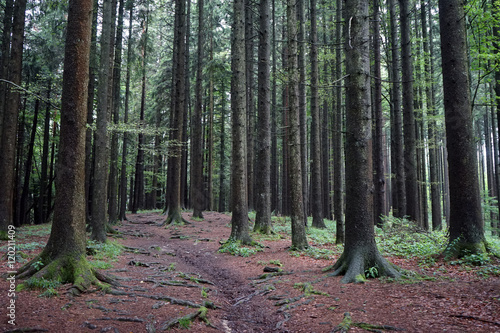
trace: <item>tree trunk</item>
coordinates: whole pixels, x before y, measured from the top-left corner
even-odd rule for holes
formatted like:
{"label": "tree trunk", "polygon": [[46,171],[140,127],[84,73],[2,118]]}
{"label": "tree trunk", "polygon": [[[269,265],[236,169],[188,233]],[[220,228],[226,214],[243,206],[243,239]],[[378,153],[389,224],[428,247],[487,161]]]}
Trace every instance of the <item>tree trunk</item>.
{"label": "tree trunk", "polygon": [[485,252],[485,243],[477,167],[477,161],[469,87],[468,66],[466,38],[465,14],[462,0],[439,0],[439,6],[444,98],[446,133],[448,153],[449,169],[450,202],[449,243],[446,252],[451,255],[459,257],[470,253],[474,254]]}
{"label": "tree trunk", "polygon": [[374,150],[374,187],[374,223],[378,226],[382,226],[383,222],[382,216],[387,215],[385,197],[385,172],[384,161],[383,134],[384,122],[382,108],[382,91],[381,70],[380,31],[380,4],[377,0],[374,5],[374,20],[373,41],[374,47],[373,51],[374,55],[374,103],[375,101],[374,110],[375,120],[374,124],[375,134],[373,152]]}
{"label": "tree trunk", "polygon": [[[219,191],[219,203],[218,208],[219,212],[226,212],[226,196],[225,173],[226,158],[225,155],[225,140],[226,136],[225,132],[226,104],[226,98],[222,98],[221,105],[221,117],[220,121],[221,125],[220,132],[220,175],[219,180],[220,184]],[[223,97],[226,93],[224,85],[224,80],[221,80],[221,93]],[[201,187],[204,184],[201,182]],[[199,142],[202,142],[201,138]],[[201,177],[200,180],[202,181]]]}
{"label": "tree trunk", "polygon": [[[344,163],[343,153],[344,149],[343,131],[342,102],[342,90],[340,82],[334,92],[336,97],[335,100],[334,133],[333,131],[334,158],[334,216],[336,220],[336,244],[343,244],[345,240],[344,196],[344,179],[343,177]],[[339,22],[336,27],[335,37],[336,43],[341,43],[342,27],[340,23],[342,18],[342,0],[337,0],[336,17],[336,22]],[[341,61],[342,59],[341,48],[337,48],[336,53],[336,64],[334,81],[341,80]]]}
{"label": "tree trunk", "polygon": [[106,242],[107,210],[107,193],[109,157],[109,140],[108,125],[109,111],[108,107],[109,83],[111,70],[110,63],[110,58],[112,22],[112,0],[104,0],[103,5],[103,12],[102,31],[100,43],[101,45],[99,74],[98,101],[95,138],[95,157],[94,184],[92,194],[91,223],[92,230],[91,239],[101,242]]}
{"label": "tree trunk", "polygon": [[[437,151],[438,144],[437,139],[437,122],[432,118],[437,115],[435,104],[434,85],[432,78],[433,71],[431,66],[433,54],[432,47],[432,34],[427,35],[427,12],[430,18],[430,5],[426,11],[425,2],[421,0],[421,12],[422,30],[423,48],[425,60],[424,61],[425,90],[427,107],[429,116],[428,125],[429,156],[431,201],[432,230],[442,230],[442,224],[441,204],[440,199],[441,193],[439,185]],[[430,31],[432,31],[432,20],[429,19]]]}
{"label": "tree trunk", "polygon": [[[51,107],[50,103],[46,103],[45,117],[44,122],[44,129],[42,150],[41,163],[40,185],[38,203],[39,208],[38,213],[35,217],[35,224],[42,224],[46,222],[47,212],[50,205],[47,201],[48,181],[48,170],[49,148],[50,129]],[[49,78],[49,80],[47,83],[47,94],[46,98],[49,102],[51,97],[52,83],[52,79]]]}
{"label": "tree trunk", "polygon": [[245,13],[244,0],[234,0],[233,9],[232,46],[231,51],[232,55],[231,69],[232,73],[231,96],[232,120],[232,166],[231,181],[232,199],[231,240],[248,244],[252,242],[249,234],[248,217],[247,178],[247,163],[246,159],[247,155],[247,137],[246,128],[247,120],[246,105],[246,93],[245,28],[244,24],[245,18]]}
{"label": "tree trunk", "polygon": [[[120,200],[119,215],[118,219],[121,221],[126,220],[127,198],[127,152],[129,140],[129,136],[127,131],[124,131],[123,137],[122,156],[122,160],[120,174]],[[127,51],[127,63],[126,80],[123,123],[128,124],[129,101],[130,97],[130,75],[132,59],[132,39],[133,13],[133,2],[130,2],[129,12],[129,31]]]}
{"label": "tree trunk", "polygon": [[401,41],[401,54],[403,97],[403,118],[404,150],[404,167],[406,195],[406,215],[411,220],[417,221],[418,217],[418,191],[417,180],[416,141],[415,120],[413,102],[414,104],[413,83],[413,63],[411,53],[410,24],[410,11],[409,0],[400,0]]}
{"label": "tree trunk", "polygon": [[247,188],[248,210],[254,210],[254,189],[255,185],[254,166],[254,141],[255,121],[254,98],[254,73],[254,46],[253,37],[254,31],[253,26],[254,22],[253,15],[253,1],[249,0],[245,0],[245,36],[246,68],[246,88],[247,96],[246,101],[247,105],[246,109],[247,113],[247,181]]}
{"label": "tree trunk", "polygon": [[260,171],[256,179],[256,199],[255,203],[256,215],[254,231],[266,234],[270,234],[272,230],[271,211],[271,189],[270,185],[271,175],[271,123],[270,66],[270,5],[269,0],[260,0],[259,9],[259,25],[260,29],[259,40],[258,69],[258,111],[257,134],[256,139],[257,145],[256,160],[256,169]]}
{"label": "tree trunk", "polygon": [[301,159],[300,115],[299,108],[299,75],[298,70],[297,47],[298,36],[297,29],[297,14],[296,1],[292,0],[287,0],[287,9],[288,55],[287,64],[289,112],[288,146],[289,146],[288,167],[288,172],[290,199],[290,212],[292,228],[292,249],[302,250],[308,247],[305,230],[306,222],[306,216],[304,216]]}
{"label": "tree trunk", "polygon": [[277,84],[276,75],[277,71],[276,50],[276,25],[275,0],[272,0],[272,35],[271,40],[272,66],[271,70],[272,72],[271,111],[271,181],[271,210],[278,213],[279,207],[279,186],[278,153],[278,147],[277,140],[278,142],[277,125],[277,115],[276,111],[277,107]]}
{"label": "tree trunk", "polygon": [[[202,212],[204,208],[205,199],[203,193],[203,153],[202,128],[203,98],[202,94],[203,84],[203,68],[204,46],[204,0],[198,0],[198,30],[197,53],[197,68],[195,92],[195,106],[193,116],[191,120],[191,199],[193,211],[193,217],[199,218],[203,218]],[[221,161],[221,167],[223,162]]]}
{"label": "tree trunk", "polygon": [[393,209],[393,216],[403,218],[406,214],[406,196],[405,173],[405,164],[403,146],[403,124],[401,112],[401,91],[400,76],[399,72],[400,68],[400,55],[397,36],[398,36],[396,15],[395,0],[389,0],[389,6],[391,26],[392,66],[392,79],[393,83],[392,88],[391,102],[393,107],[393,114],[394,132],[391,136],[392,140],[390,149],[394,149],[395,165],[393,165],[396,181],[396,189],[393,189],[393,202],[398,204]]}
{"label": "tree trunk", "polygon": [[373,220],[372,191],[373,185],[372,162],[371,106],[370,89],[369,40],[369,27],[368,0],[347,0],[345,10],[348,28],[345,38],[346,67],[346,126],[346,236],[344,252],[333,267],[333,275],[346,274],[340,281],[344,283],[365,281],[365,270],[376,266],[380,276],[385,275],[398,278],[399,274],[379,253],[375,243]]}
{"label": "tree trunk", "polygon": [[165,224],[180,223],[185,222],[181,214],[182,210],[181,205],[181,179],[183,124],[184,114],[185,110],[184,103],[186,103],[185,86],[185,58],[186,46],[185,42],[186,30],[186,0],[175,0],[175,26],[174,49],[175,57],[176,61],[173,65],[176,67],[174,85],[172,92],[174,95],[174,116],[172,124],[173,144],[172,155],[169,159],[169,163],[168,168],[171,169],[172,183],[168,214]]}
{"label": "tree trunk", "polygon": [[308,160],[307,127],[306,92],[306,67],[305,63],[306,55],[305,8],[305,0],[296,0],[296,7],[299,31],[298,32],[298,40],[297,49],[298,63],[297,63],[299,75],[298,82],[298,100],[300,136],[300,154],[302,185],[302,196],[305,222],[307,227],[307,217],[309,214],[309,198],[308,175]]}
{"label": "tree trunk", "polygon": [[[62,283],[73,283],[73,287],[70,291],[77,293],[85,291],[91,283],[98,284],[95,273],[86,260],[85,203],[85,132],[89,63],[91,21],[92,13],[92,0],[69,0],[68,22],[66,38],[61,115],[61,128],[56,185],[57,191],[54,214],[54,218],[50,236],[46,246],[40,255],[27,264],[18,271],[18,278],[27,277],[33,275],[37,278],[56,280]],[[33,266],[34,262],[42,262],[43,268]]]}
{"label": "tree trunk", "polygon": [[311,0],[311,6],[310,10],[311,18],[311,101],[311,115],[312,119],[311,134],[311,181],[312,201],[311,206],[313,219],[312,226],[316,228],[326,228],[323,218],[322,182],[327,180],[322,180],[321,165],[321,157],[320,124],[321,120],[319,106],[319,94],[318,90],[319,82],[318,55],[317,42],[317,17],[316,0]]}
{"label": "tree trunk", "polygon": [[[2,33],[2,44],[0,53],[2,56],[0,59],[0,78],[8,78],[9,76],[8,72],[10,55],[11,37],[12,22],[13,8],[14,0],[6,0],[5,3],[3,20]],[[5,106],[7,86],[7,82],[0,82],[0,146],[1,148],[2,137],[3,119],[5,110]]]}
{"label": "tree trunk", "polygon": [[[0,160],[0,175],[2,175],[2,191],[0,191],[0,239],[5,238],[8,226],[13,224],[14,208],[14,189],[17,129],[20,100],[20,93],[14,86],[8,85],[6,92],[5,108],[3,114],[1,145],[2,158]],[[16,85],[20,85],[22,77],[22,63],[26,4],[26,0],[16,0],[14,6],[10,56],[9,65],[9,80]]]}
{"label": "tree trunk", "polygon": [[[116,32],[115,53],[113,75],[113,87],[112,92],[113,104],[113,109],[112,120],[115,125],[119,125],[119,113],[121,102],[121,73],[122,51],[124,3],[124,0],[119,0],[118,22]],[[110,224],[115,224],[118,220],[118,213],[119,209],[118,204],[118,134],[116,130],[112,132],[111,147],[110,172],[109,177],[109,205],[108,209],[109,213],[109,220]]]}

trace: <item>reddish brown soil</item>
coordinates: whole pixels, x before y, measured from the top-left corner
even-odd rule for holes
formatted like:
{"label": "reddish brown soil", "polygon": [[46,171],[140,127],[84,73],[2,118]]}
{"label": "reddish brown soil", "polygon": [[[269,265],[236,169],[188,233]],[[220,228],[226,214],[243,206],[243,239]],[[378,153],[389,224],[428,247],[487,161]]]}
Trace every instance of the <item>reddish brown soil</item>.
{"label": "reddish brown soil", "polygon": [[[113,294],[96,291],[77,297],[69,297],[64,294],[66,286],[59,288],[60,297],[46,298],[37,297],[41,291],[21,291],[16,293],[16,327],[7,324],[8,284],[3,278],[0,282],[1,332],[160,332],[166,322],[196,312],[195,308],[174,304],[178,299],[200,304],[208,300],[218,308],[208,310],[209,325],[197,318],[190,326],[191,332],[331,332],[344,319],[344,313],[349,312],[353,321],[388,326],[411,332],[500,332],[500,278],[483,279],[459,267],[440,263],[427,270],[427,274],[437,276],[437,281],[423,281],[411,284],[385,283],[379,280],[369,280],[364,284],[340,284],[340,277],[330,277],[322,269],[333,263],[336,258],[316,260],[303,255],[298,257],[289,254],[290,239],[260,241],[265,247],[263,251],[249,257],[236,257],[229,254],[218,253],[221,241],[226,241],[230,233],[230,217],[209,211],[202,222],[191,220],[190,212],[183,215],[192,223],[185,226],[158,227],[165,217],[155,214],[128,215],[129,220],[116,228],[125,236],[118,242],[143,251],[125,252],[105,273],[116,277],[122,287],[115,288]],[[278,260],[287,274],[263,280],[258,278],[266,266],[277,267],[269,262]],[[405,269],[420,270],[413,261],[395,258],[388,259]],[[298,284],[310,283],[314,292],[304,293]],[[6,260],[2,258],[2,273],[7,271]],[[177,324],[171,331],[186,331]],[[365,330],[354,327],[351,332],[364,332]]]}

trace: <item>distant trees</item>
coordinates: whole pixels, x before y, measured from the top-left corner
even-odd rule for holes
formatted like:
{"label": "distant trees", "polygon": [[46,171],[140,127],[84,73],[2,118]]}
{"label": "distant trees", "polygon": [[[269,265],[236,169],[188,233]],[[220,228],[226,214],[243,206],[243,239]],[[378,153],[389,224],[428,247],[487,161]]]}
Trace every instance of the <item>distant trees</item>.
{"label": "distant trees", "polygon": [[[243,0],[236,3],[197,1],[195,6],[182,0],[172,2],[107,0],[92,15],[85,153],[85,188],[87,227],[94,239],[103,241],[110,230],[106,223],[126,218],[126,213],[165,207],[169,222],[182,222],[181,209],[193,209],[193,217],[202,218],[204,210],[231,211],[233,223],[232,238],[251,243],[250,227],[256,232],[272,233],[273,215],[291,217],[294,249],[308,248],[306,233],[309,216],[314,227],[333,226],[327,219],[335,219],[336,244],[346,243],[346,254],[337,268],[347,269],[354,258],[368,258],[368,263],[384,262],[372,253],[373,242],[369,240],[369,249],[359,250],[353,227],[360,228],[363,239],[371,239],[373,232],[364,219],[368,214],[379,227],[392,218],[408,218],[427,230],[432,215],[432,229],[449,228],[452,243],[467,238],[469,230],[475,230],[474,243],[486,235],[498,235],[499,152],[498,89],[498,9],[490,2],[469,1],[464,15],[475,18],[459,33],[467,36],[469,51],[477,55],[461,67],[469,80],[460,77],[460,88],[470,90],[470,96],[449,86],[448,76],[454,74],[438,58],[460,54],[454,49],[442,55],[438,31],[437,3],[401,1],[375,2],[367,15],[364,0],[349,2],[349,12],[342,2]],[[5,0],[1,18],[0,97],[0,172],[4,191],[0,192],[0,229],[5,230],[9,224],[42,223],[52,220],[54,205],[55,154],[60,148],[60,111],[55,96],[61,96],[61,62],[67,3],[28,2],[29,16],[24,17],[25,0]],[[474,218],[457,227],[456,212],[457,196],[467,193],[471,203],[460,202],[462,207],[474,207]],[[447,103],[456,95],[471,108],[461,111]],[[371,18],[371,36],[364,36],[364,14]],[[464,41],[445,34],[443,41],[454,47]],[[473,154],[478,155],[464,167],[457,158]],[[356,43],[357,38],[370,44],[371,54]],[[466,124],[460,135],[448,130]],[[477,173],[477,180],[464,181],[469,173]],[[459,147],[467,135],[467,152]],[[457,170],[468,169],[457,182]],[[22,25],[31,31],[23,40]],[[464,4],[446,2],[446,6],[460,7]],[[444,83],[439,80],[441,68],[445,71]]]}

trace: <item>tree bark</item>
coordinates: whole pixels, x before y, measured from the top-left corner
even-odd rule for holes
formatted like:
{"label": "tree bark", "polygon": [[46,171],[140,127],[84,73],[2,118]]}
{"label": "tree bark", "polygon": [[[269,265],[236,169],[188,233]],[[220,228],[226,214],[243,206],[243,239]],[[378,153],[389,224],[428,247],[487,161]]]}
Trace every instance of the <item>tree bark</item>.
{"label": "tree bark", "polygon": [[186,103],[185,86],[185,58],[186,46],[185,42],[186,30],[186,0],[175,0],[175,24],[174,53],[176,53],[174,66],[176,67],[173,91],[174,97],[174,107],[172,127],[173,139],[172,155],[169,159],[169,164],[168,166],[172,173],[172,192],[170,198],[168,216],[164,224],[181,223],[185,222],[181,214],[182,210],[181,203],[181,175],[183,136],[183,123],[185,108],[183,103]]}
{"label": "tree bark", "polygon": [[311,6],[310,10],[311,18],[311,101],[311,115],[312,119],[311,134],[311,182],[312,202],[311,204],[313,220],[311,225],[316,228],[326,228],[323,218],[322,182],[327,180],[322,180],[321,165],[321,155],[320,124],[321,120],[319,106],[319,78],[317,36],[317,5],[316,0],[311,0]]}
{"label": "tree bark", "polygon": [[411,52],[410,25],[410,11],[409,0],[400,0],[401,41],[401,54],[403,97],[403,120],[404,154],[404,164],[406,197],[406,215],[411,220],[417,221],[418,217],[418,187],[417,182],[416,137],[414,109],[413,105],[414,101],[413,84],[413,62]]}
{"label": "tree bark", "polygon": [[191,140],[191,198],[193,210],[193,217],[199,218],[203,218],[202,212],[204,208],[205,199],[203,193],[203,159],[202,122],[201,124],[203,109],[203,98],[202,94],[204,45],[204,0],[198,0],[198,30],[197,53],[197,68],[195,92],[195,99],[196,99],[193,117],[191,119],[191,129],[192,135]]}
{"label": "tree bark", "polygon": [[450,204],[449,243],[446,252],[451,255],[460,257],[466,254],[473,254],[485,252],[485,243],[478,176],[477,162],[469,86],[465,16],[463,0],[439,0],[439,8],[444,98],[446,133],[449,167]]}
{"label": "tree bark", "polygon": [[103,5],[103,13],[102,30],[100,44],[101,44],[99,74],[98,101],[95,138],[94,142],[95,148],[95,156],[94,185],[92,191],[91,225],[92,229],[91,238],[99,242],[106,242],[107,210],[107,202],[109,154],[109,144],[108,121],[110,111],[108,107],[109,83],[111,70],[110,63],[111,36],[112,26],[112,0],[104,0]]}
{"label": "tree bark", "polygon": [[[16,144],[20,98],[20,93],[14,86],[8,85],[6,92],[5,108],[3,114],[3,118],[1,136],[1,147],[2,157],[0,160],[0,175],[2,175],[2,191],[0,191],[0,240],[6,236],[8,226],[13,224],[14,208],[14,188],[15,172]],[[13,19],[9,67],[9,81],[20,86],[22,78],[22,63],[26,4],[26,0],[16,0],[14,4],[13,13]]]}
{"label": "tree bark", "polygon": [[380,254],[375,243],[373,220],[372,192],[373,186],[372,163],[372,146],[370,82],[369,47],[369,29],[368,0],[347,0],[345,9],[346,19],[345,49],[346,65],[346,124],[346,235],[344,252],[333,267],[333,275],[345,274],[341,281],[344,283],[365,281],[365,270],[376,266],[379,274],[398,278],[399,274]]}
{"label": "tree bark", "polygon": [[241,243],[248,244],[252,242],[249,234],[248,217],[247,178],[247,163],[246,159],[247,155],[247,132],[246,94],[245,39],[245,4],[244,0],[234,0],[233,9],[232,44],[231,50],[232,56],[231,68],[232,72],[231,98],[232,118],[232,171],[231,175],[232,207],[231,231],[230,240],[237,241],[241,241]]}
{"label": "tree bark", "polygon": [[258,69],[258,112],[256,146],[256,169],[260,171],[256,179],[256,198],[255,203],[256,215],[254,231],[266,234],[270,234],[272,230],[271,211],[271,189],[270,185],[271,177],[271,123],[270,66],[270,4],[269,0],[260,0],[259,9],[259,25],[260,29],[259,40]]}
{"label": "tree bark", "polygon": [[[61,129],[56,182],[57,192],[54,211],[54,218],[50,236],[46,246],[40,255],[27,264],[18,271],[19,278],[27,277],[33,275],[38,278],[43,278],[56,280],[62,283],[74,283],[71,291],[78,292],[85,291],[91,283],[98,284],[93,270],[86,260],[85,203],[84,199],[85,189],[85,132],[89,66],[90,38],[92,10],[92,0],[69,0],[68,22],[66,38],[61,115]],[[37,271],[32,264],[41,261],[44,266]]]}
{"label": "tree bark", "polygon": [[287,14],[288,50],[287,65],[289,112],[288,143],[289,150],[288,161],[288,172],[290,199],[290,212],[292,228],[292,248],[298,250],[302,250],[308,247],[307,239],[305,231],[306,221],[306,217],[304,214],[304,206],[302,180],[301,155],[300,120],[299,103],[299,75],[298,70],[297,47],[298,36],[297,27],[297,5],[295,0],[287,0],[286,6]]}

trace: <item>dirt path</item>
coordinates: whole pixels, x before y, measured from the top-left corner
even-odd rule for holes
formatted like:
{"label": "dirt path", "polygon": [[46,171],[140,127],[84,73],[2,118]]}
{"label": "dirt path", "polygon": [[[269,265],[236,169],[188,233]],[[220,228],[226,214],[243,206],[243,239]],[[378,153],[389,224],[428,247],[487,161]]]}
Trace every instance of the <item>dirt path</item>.
{"label": "dirt path", "polygon": [[[165,217],[155,214],[130,215],[128,220],[117,228],[123,237],[116,240],[129,248],[106,272],[115,277],[121,285],[110,293],[97,292],[85,294],[76,298],[68,298],[64,295],[53,298],[39,298],[40,291],[18,291],[16,314],[17,328],[35,328],[34,332],[160,332],[173,322],[171,331],[183,331],[182,325],[190,325],[191,332],[330,332],[344,319],[344,313],[349,312],[353,321],[389,326],[411,332],[500,332],[500,283],[498,278],[485,280],[473,279],[466,275],[453,281],[446,277],[445,268],[433,272],[444,276],[436,281],[422,281],[411,284],[385,283],[373,279],[362,285],[341,285],[338,277],[330,277],[321,270],[332,263],[334,259],[313,259],[305,255],[293,256],[288,250],[289,238],[258,239],[264,246],[262,251],[248,257],[235,256],[217,251],[230,234],[230,217],[216,213],[205,213],[205,221],[190,221],[190,213],[183,215],[192,223],[185,226],[158,227]],[[199,316],[192,321],[174,321],[189,315],[200,314],[200,306],[208,307],[206,323]],[[405,269],[415,268],[411,261],[390,258]],[[12,330],[6,319],[3,306],[0,331]],[[7,304],[7,293],[1,292],[0,303]],[[8,287],[6,281],[0,281],[0,287],[4,292]],[[353,328],[351,332],[366,332],[360,328]],[[265,270],[282,270],[263,275]],[[58,291],[64,294],[64,286]]]}

